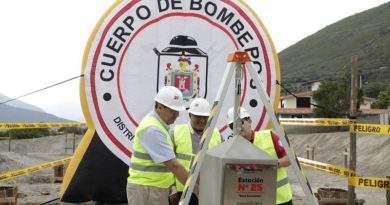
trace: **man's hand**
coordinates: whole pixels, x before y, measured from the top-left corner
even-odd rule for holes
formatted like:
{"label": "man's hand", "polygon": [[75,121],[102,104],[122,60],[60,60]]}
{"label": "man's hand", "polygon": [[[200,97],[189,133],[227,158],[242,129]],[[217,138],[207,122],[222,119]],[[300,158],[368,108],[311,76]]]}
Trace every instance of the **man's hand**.
{"label": "man's hand", "polygon": [[188,176],[188,174],[186,170],[184,168],[178,161],[176,158],[173,158],[173,159],[163,162],[167,167],[174,175],[182,184],[185,184],[186,180]]}
{"label": "man's hand", "polygon": [[283,157],[279,159],[278,158],[278,163],[279,167],[287,167],[291,165],[290,161],[289,160],[287,155]]}
{"label": "man's hand", "polygon": [[[164,162],[164,163],[167,167],[182,184],[185,185],[188,175],[187,171],[184,168],[177,160],[176,158],[169,160]],[[199,195],[199,186],[196,184],[193,191],[194,194]]]}

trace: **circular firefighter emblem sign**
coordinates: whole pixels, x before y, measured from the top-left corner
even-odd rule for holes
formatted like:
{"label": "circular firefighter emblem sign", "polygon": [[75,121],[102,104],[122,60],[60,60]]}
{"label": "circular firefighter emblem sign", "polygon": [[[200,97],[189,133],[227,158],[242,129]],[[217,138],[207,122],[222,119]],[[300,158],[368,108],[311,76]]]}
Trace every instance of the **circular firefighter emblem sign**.
{"label": "circular firefighter emblem sign", "polygon": [[[133,139],[139,122],[146,115],[153,110],[154,106],[153,98],[161,87],[165,85],[175,86],[182,91],[187,107],[193,98],[202,97],[206,99],[212,104],[216,97],[226,67],[228,54],[239,50],[248,52],[253,60],[254,67],[262,80],[264,89],[268,96],[273,107],[278,105],[279,91],[275,86],[276,80],[279,80],[279,68],[277,56],[268,34],[259,19],[247,4],[241,1],[231,0],[224,1],[206,0],[131,0],[119,1],[108,10],[94,30],[87,47],[84,62],[85,83],[81,86],[85,96],[84,111],[90,127],[94,127],[97,134],[108,148],[125,163],[129,162],[131,156]],[[253,81],[244,69],[241,105],[251,113],[253,122],[252,127],[257,130],[265,128],[269,122],[269,118],[257,92]],[[225,139],[232,133],[226,126],[226,112],[233,104],[233,82],[229,82],[229,88],[218,118],[217,127]],[[174,123],[188,123],[188,112],[181,112],[179,119]]]}

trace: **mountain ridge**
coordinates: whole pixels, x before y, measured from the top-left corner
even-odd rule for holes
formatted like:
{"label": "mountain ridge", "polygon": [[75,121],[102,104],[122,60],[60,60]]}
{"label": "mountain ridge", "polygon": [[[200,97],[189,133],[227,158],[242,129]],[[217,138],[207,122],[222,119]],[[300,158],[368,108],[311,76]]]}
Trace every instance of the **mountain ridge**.
{"label": "mountain ridge", "polygon": [[298,87],[302,86],[303,82],[318,81],[331,78],[340,78],[350,74],[351,55],[358,55],[358,68],[362,77],[363,90],[371,97],[376,97],[378,91],[390,83],[390,48],[390,8],[390,1],[374,8],[352,15],[325,27],[301,40],[293,45],[278,53],[280,63],[282,83],[289,86],[294,91],[299,91]]}
{"label": "mountain ridge", "polygon": [[[20,108],[30,110],[41,112],[46,112],[41,108],[40,108],[37,106],[30,104],[24,102],[19,100],[13,100],[7,96],[1,93],[0,94],[0,103],[2,103],[8,101],[10,102],[5,103],[10,106],[17,107],[15,108]],[[10,101],[11,100],[13,101]]]}
{"label": "mountain ridge", "polygon": [[17,123],[21,122],[25,123],[40,122],[71,122],[71,120],[66,119],[58,117],[54,115],[48,113],[31,110],[19,108],[18,108],[4,104],[0,105],[0,122],[3,123]]}
{"label": "mountain ridge", "polygon": [[[42,109],[34,105],[29,104],[19,100],[15,100],[6,104],[0,104],[0,123],[21,123],[44,122],[71,122],[73,121],[63,118],[59,117],[49,113],[47,113]],[[0,102],[4,102],[12,99],[4,95],[0,94]]]}

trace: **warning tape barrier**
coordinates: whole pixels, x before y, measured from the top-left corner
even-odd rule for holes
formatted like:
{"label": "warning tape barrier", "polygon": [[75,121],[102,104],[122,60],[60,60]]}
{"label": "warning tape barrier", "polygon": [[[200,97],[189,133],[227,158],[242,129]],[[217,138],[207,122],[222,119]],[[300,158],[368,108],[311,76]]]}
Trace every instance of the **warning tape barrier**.
{"label": "warning tape barrier", "polygon": [[366,188],[377,189],[386,190],[390,190],[390,178],[365,177],[354,176],[356,175],[353,171],[343,167],[324,163],[306,159],[298,157],[299,161],[302,166],[333,174],[340,176],[344,176],[348,177],[348,184],[352,186]]}
{"label": "warning tape barrier", "polygon": [[358,133],[375,134],[390,134],[390,125],[386,125],[368,124],[351,124],[350,127],[350,132],[353,133]]}
{"label": "warning tape barrier", "polygon": [[316,126],[348,126],[349,124],[349,119],[345,118],[291,118],[280,118],[279,120],[282,125],[297,125]]}
{"label": "warning tape barrier", "polygon": [[390,125],[374,124],[358,124],[357,125],[356,120],[352,120],[345,118],[298,118],[300,119],[292,118],[294,119],[288,118],[279,118],[280,122],[282,125],[286,125],[309,126],[349,126],[349,131],[352,133],[376,134],[385,135],[390,134]]}
{"label": "warning tape barrier", "polygon": [[355,174],[353,171],[346,168],[340,166],[332,165],[324,163],[311,160],[303,158],[298,157],[298,159],[301,165],[306,167],[315,169],[333,174],[340,176],[355,176]]}
{"label": "warning tape barrier", "polygon": [[365,177],[360,177],[356,176],[354,177],[350,177],[348,181],[349,185],[357,187],[369,188],[374,189],[386,190],[390,190],[390,178],[383,178]]}
{"label": "warning tape barrier", "polygon": [[67,158],[50,162],[22,169],[4,173],[2,174],[0,174],[0,181],[7,180],[14,178],[18,176],[25,175],[35,172],[50,168],[69,163],[71,159],[71,157],[70,157],[68,158]]}
{"label": "warning tape barrier", "polygon": [[[333,174],[340,176],[347,176],[349,185],[357,187],[369,188],[376,189],[386,190],[390,190],[390,178],[363,177],[355,176],[355,173],[353,171],[340,166],[333,165],[315,161],[303,158],[298,157],[300,164],[305,167],[311,168]],[[8,180],[22,175],[25,175],[50,168],[69,163],[71,159],[71,157],[63,159],[54,161],[42,164],[35,166],[13,171],[0,174],[0,181]]]}
{"label": "warning tape barrier", "polygon": [[84,126],[88,125],[86,123],[78,122],[60,122],[56,123],[44,122],[41,122],[37,123],[0,123],[0,129],[26,129],[43,128],[62,127],[75,127]]}

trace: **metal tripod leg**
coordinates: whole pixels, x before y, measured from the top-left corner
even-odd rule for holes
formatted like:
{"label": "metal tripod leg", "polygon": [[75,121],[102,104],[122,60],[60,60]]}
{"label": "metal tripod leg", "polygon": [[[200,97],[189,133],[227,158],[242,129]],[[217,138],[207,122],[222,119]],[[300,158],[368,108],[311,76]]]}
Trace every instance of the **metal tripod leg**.
{"label": "metal tripod leg", "polygon": [[[204,132],[201,139],[200,146],[200,150],[197,155],[196,155],[187,180],[180,200],[179,205],[188,205],[190,199],[198,177],[199,175],[200,169],[210,141],[212,133],[216,124],[229,84],[230,83],[234,69],[236,72],[234,114],[234,133],[236,134],[240,132],[240,127],[235,127],[240,125],[239,112],[239,99],[241,96],[241,72],[243,68],[241,64],[245,63],[250,75],[255,82],[259,96],[266,108],[267,113],[271,119],[274,129],[279,136],[282,143],[285,148],[289,148],[290,147],[272,109],[267,95],[265,95],[261,82],[250,61],[248,55],[244,52],[237,52],[239,57],[245,56],[247,58],[228,63],[214,103]],[[287,155],[291,163],[297,177],[306,196],[307,201],[312,205],[318,205],[317,201],[315,201],[310,185],[305,177],[300,173],[301,169],[297,159],[290,151],[290,149],[286,149]]]}
{"label": "metal tripod leg", "polygon": [[303,171],[300,166],[297,158],[289,148],[290,148],[289,144],[286,139],[285,134],[276,118],[275,114],[269,102],[269,98],[266,94],[259,77],[253,67],[252,62],[248,61],[246,65],[247,70],[254,81],[257,89],[256,89],[266,109],[267,113],[270,118],[272,122],[273,128],[276,132],[280,139],[282,144],[286,149],[286,153],[290,161],[295,174],[298,179],[305,194],[307,200],[310,205],[314,205],[318,204],[314,196],[310,185],[306,177],[304,176]]}
{"label": "metal tripod leg", "polygon": [[225,98],[229,84],[231,80],[233,72],[235,67],[240,66],[235,63],[228,63],[221,83],[216,97],[209,117],[206,125],[205,130],[200,141],[200,149],[194,159],[188,178],[184,187],[183,193],[180,200],[179,205],[188,205],[189,202],[198,177],[200,172],[201,165],[203,161],[205,155],[215,126],[223,103],[223,99]]}

